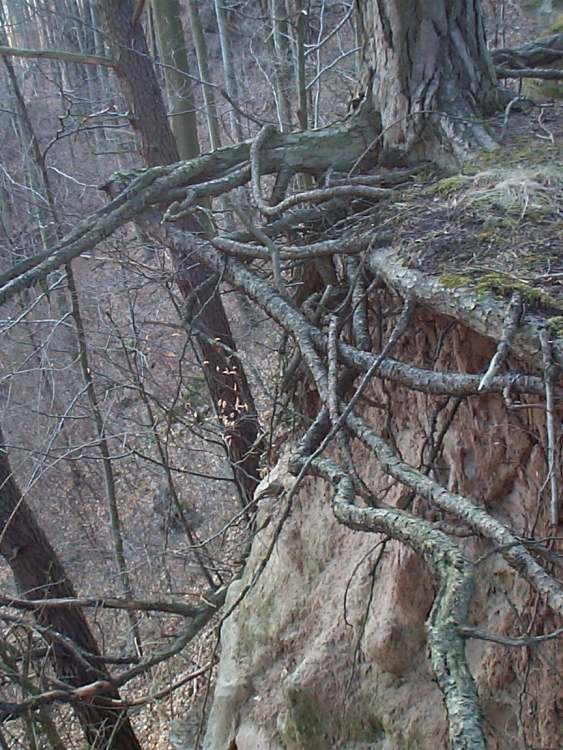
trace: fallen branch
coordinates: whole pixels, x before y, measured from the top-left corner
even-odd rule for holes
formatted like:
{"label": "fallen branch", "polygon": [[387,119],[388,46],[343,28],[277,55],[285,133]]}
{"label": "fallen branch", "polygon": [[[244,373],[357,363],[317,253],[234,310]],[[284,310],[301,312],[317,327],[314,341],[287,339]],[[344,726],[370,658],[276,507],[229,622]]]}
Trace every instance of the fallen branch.
{"label": "fallen branch", "polygon": [[[176,190],[176,199],[179,191],[195,185],[203,195],[203,184],[227,177],[233,170],[244,169],[249,160],[251,143],[246,142],[232,147],[224,148],[188,161],[114,176],[106,185],[107,192],[117,196],[102,208],[84,219],[57,245],[0,275],[0,305],[24,289],[43,281],[50,273],[83,253],[92,249],[126,223],[134,219],[152,205],[160,204],[165,196]],[[330,165],[343,171],[366,154],[366,148],[373,140],[375,126],[371,118],[358,112],[354,117],[321,130],[287,134],[277,134],[271,138],[262,154],[261,168],[264,174],[274,172],[284,167],[307,173],[320,173]]]}
{"label": "fallen branch", "polygon": [[498,77],[503,78],[521,79],[524,78],[532,78],[544,80],[563,80],[563,70],[549,69],[527,68],[512,69],[497,65],[495,69]]}
{"label": "fallen branch", "polygon": [[563,59],[563,33],[557,33],[525,44],[517,48],[499,48],[491,52],[491,56],[495,65],[513,68],[536,68],[545,67],[557,63]]}

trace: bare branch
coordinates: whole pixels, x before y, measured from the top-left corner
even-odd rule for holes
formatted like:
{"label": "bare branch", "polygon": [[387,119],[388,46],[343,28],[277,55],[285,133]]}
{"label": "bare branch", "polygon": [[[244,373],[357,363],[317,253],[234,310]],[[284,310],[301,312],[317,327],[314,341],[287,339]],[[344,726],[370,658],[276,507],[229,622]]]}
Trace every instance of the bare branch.
{"label": "bare branch", "polygon": [[54,50],[17,48],[6,46],[0,46],[0,56],[18,57],[25,58],[55,60],[79,64],[93,65],[98,66],[113,67],[114,63],[112,59],[106,57],[94,55],[89,55],[61,50]]}
{"label": "bare branch", "polygon": [[5,596],[0,596],[0,606],[9,607],[20,610],[35,611],[47,608],[74,607],[79,607],[101,609],[112,609],[149,612],[163,612],[180,615],[187,617],[195,617],[200,613],[200,608],[184,604],[180,602],[147,601],[112,598],[71,598],[31,600]]}
{"label": "bare branch", "polygon": [[485,390],[490,383],[497,374],[505,360],[508,354],[522,314],[522,296],[517,290],[513,295],[507,311],[507,313],[500,340],[495,354],[491,361],[489,366],[479,385],[479,391]]}
{"label": "bare branch", "polygon": [[528,647],[559,638],[563,636],[563,628],[559,628],[551,633],[543,635],[535,636],[511,637],[492,634],[474,627],[460,626],[457,631],[464,637],[488,641],[511,647]]}
{"label": "bare branch", "polygon": [[35,710],[47,705],[57,702],[72,703],[85,701],[89,701],[94,697],[101,693],[105,693],[113,687],[111,683],[106,681],[97,681],[77,688],[65,690],[63,689],[52,690],[33,697],[29,700],[18,703],[0,702],[0,722],[10,720],[26,714],[31,710]]}
{"label": "bare branch", "polygon": [[512,69],[497,65],[495,69],[498,76],[502,78],[522,79],[523,78],[532,78],[544,80],[563,80],[563,70],[550,69],[528,68]]}
{"label": "bare branch", "polygon": [[[250,141],[233,147],[220,149],[192,160],[163,167],[159,166],[129,175],[117,175],[105,188],[112,194],[119,193],[111,202],[79,223],[57,246],[0,275],[0,305],[23,289],[44,280],[49,273],[86,251],[92,250],[99,242],[108,237],[119,227],[137,217],[150,206],[159,203],[171,191],[221,178],[230,171],[243,168],[250,158]],[[274,135],[262,154],[261,169],[265,173],[276,171],[284,166],[300,171],[311,172],[323,171],[331,162],[336,169],[343,170],[365,153],[365,145],[373,140],[374,124],[366,119],[350,119],[324,130]]]}

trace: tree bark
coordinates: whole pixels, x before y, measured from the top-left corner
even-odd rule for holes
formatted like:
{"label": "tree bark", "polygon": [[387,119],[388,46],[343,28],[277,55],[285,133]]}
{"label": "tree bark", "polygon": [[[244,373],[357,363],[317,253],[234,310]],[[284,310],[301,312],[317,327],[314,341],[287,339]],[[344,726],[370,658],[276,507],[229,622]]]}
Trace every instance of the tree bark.
{"label": "tree bark", "polygon": [[[3,436],[0,430],[0,552],[11,568],[19,593],[27,598],[44,599],[63,597],[75,598],[76,594],[57,555],[21,493],[12,473]],[[89,701],[76,703],[76,711],[89,744],[109,750],[141,750],[129,721],[123,711],[113,709],[107,705],[107,699],[119,699],[118,691],[108,684],[107,690]],[[71,640],[76,647],[89,655],[100,656],[98,646],[83,612],[77,607],[61,607],[38,609],[34,614],[38,623]],[[58,639],[53,639],[51,645],[54,667],[58,678],[74,688],[102,680],[110,682],[110,676],[103,666],[88,666],[86,659],[80,660]]]}
{"label": "tree bark", "polygon": [[[200,353],[205,377],[218,418],[223,427],[226,451],[233,470],[241,502],[245,506],[250,503],[259,480],[258,473],[259,450],[256,445],[259,432],[257,413],[244,369],[236,353],[236,347],[218,289],[218,279],[186,252],[173,257],[176,269],[178,287],[187,299],[193,324],[192,331]],[[111,36],[114,51],[115,69],[132,117],[132,123],[141,139],[141,150],[147,166],[165,165],[178,161],[179,156],[173,134],[168,123],[160,89],[149,57],[144,35],[140,24],[132,25],[133,1],[101,0],[101,9]],[[184,228],[200,235],[202,228],[194,216],[185,220]]]}
{"label": "tree bark", "polygon": [[366,96],[372,97],[374,108],[381,116],[381,145],[384,160],[393,161],[408,154],[415,158],[429,158],[439,161],[447,161],[449,156],[462,157],[475,148],[494,148],[494,142],[483,126],[475,121],[492,112],[496,104],[496,78],[486,45],[484,27],[479,0],[364,0],[357,0],[362,67],[362,87]]}

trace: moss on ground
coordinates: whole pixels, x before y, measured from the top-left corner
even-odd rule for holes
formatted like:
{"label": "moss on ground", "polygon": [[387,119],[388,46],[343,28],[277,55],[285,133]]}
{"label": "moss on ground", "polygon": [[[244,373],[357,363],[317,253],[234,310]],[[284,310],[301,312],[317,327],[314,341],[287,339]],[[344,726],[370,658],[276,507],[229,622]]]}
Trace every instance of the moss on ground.
{"label": "moss on ground", "polygon": [[563,337],[563,316],[553,316],[548,319],[547,324],[550,331],[553,335],[559,337]]}
{"label": "moss on ground", "polygon": [[456,289],[462,287],[470,287],[472,283],[472,278],[470,276],[459,273],[444,273],[439,278],[440,283],[448,289]]}
{"label": "moss on ground", "polygon": [[456,174],[441,179],[430,185],[428,191],[430,195],[440,195],[444,197],[449,197],[454,193],[460,190],[466,186],[469,179],[467,176],[460,174]]}
{"label": "moss on ground", "polygon": [[548,30],[549,34],[559,33],[563,32],[563,13],[560,13],[556,19],[551,25]]}

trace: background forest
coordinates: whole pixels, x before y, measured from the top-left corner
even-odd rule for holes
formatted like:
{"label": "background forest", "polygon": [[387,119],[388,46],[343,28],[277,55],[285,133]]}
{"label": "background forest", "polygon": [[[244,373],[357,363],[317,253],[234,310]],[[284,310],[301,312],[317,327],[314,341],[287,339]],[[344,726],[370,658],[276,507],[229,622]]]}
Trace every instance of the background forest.
{"label": "background forest", "polygon": [[[241,453],[218,390],[212,400],[202,368],[214,341],[187,312],[199,292],[177,286],[178,266],[153,233],[130,223],[3,304],[0,325],[0,414],[4,449],[3,490],[13,479],[53,548],[82,604],[98,649],[97,661],[53,636],[53,621],[33,616],[36,605],[25,607],[8,562],[20,549],[2,536],[0,633],[0,748],[59,749],[85,747],[80,724],[90,720],[72,708],[84,695],[65,699],[64,665],[52,666],[53,651],[71,649],[94,683],[117,674],[113,712],[127,708],[136,736],[116,742],[98,729],[87,738],[91,747],[183,748],[181,733],[186,716],[204,717],[212,690],[218,654],[218,621],[212,605],[224,603],[224,587],[239,571],[254,533],[253,492],[257,481],[315,418],[319,402],[287,333],[233,285],[212,277],[210,299],[221,297],[248,383],[261,428],[247,439],[263,453],[257,469],[247,448]],[[0,46],[13,49],[1,59],[0,250],[3,273],[50,248],[88,215],[106,205],[122,175],[166,162],[152,157],[132,122],[128,98],[108,62],[119,30],[118,5],[107,0],[0,0]],[[322,128],[344,119],[360,105],[360,49],[354,3],[335,1],[136,0],[133,19],[144,28],[151,63],[165,97],[178,157],[186,159],[259,136],[270,123],[281,133]],[[557,28],[558,4],[489,0],[482,4],[491,48],[515,47]],[[201,198],[194,212],[199,223],[237,240],[268,243],[255,226],[250,187],[239,187],[233,195]],[[267,277],[282,296],[294,293],[299,304],[328,284],[335,269],[320,260],[312,272],[298,257],[281,271],[276,262]],[[274,196],[317,187],[311,175],[282,174],[262,180]],[[544,100],[560,91],[561,82],[525,83],[524,94]],[[166,202],[189,225],[191,217],[179,193]],[[34,696],[60,690],[62,701],[34,705]],[[313,236],[294,228],[290,241],[303,245]],[[232,352],[224,346],[216,367],[230,367]],[[48,566],[55,587],[64,576],[52,561]],[[160,114],[134,112],[156,128]],[[41,588],[29,586],[26,599],[42,599]],[[324,216],[319,212],[315,232],[322,237]],[[115,12],[115,29],[108,33],[107,17]],[[50,597],[75,595],[64,586]],[[509,90],[517,94],[520,82],[506,81]],[[369,212],[360,195],[355,210]],[[339,219],[346,228],[347,208]]]}

